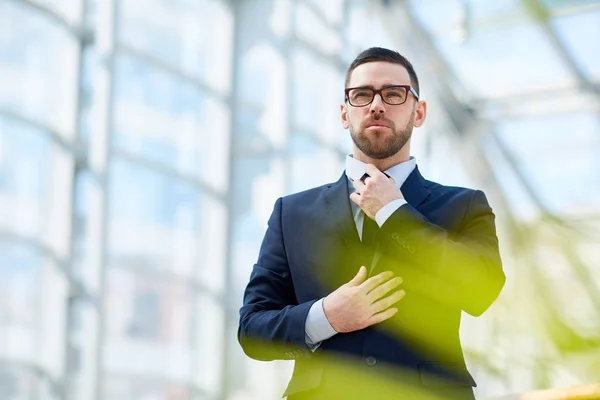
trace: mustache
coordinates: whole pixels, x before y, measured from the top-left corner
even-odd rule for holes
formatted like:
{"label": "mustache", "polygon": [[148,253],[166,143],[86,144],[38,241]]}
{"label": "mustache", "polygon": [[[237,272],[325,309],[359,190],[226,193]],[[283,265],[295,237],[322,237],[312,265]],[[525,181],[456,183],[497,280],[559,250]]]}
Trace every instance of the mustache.
{"label": "mustache", "polygon": [[393,121],[380,114],[375,114],[373,117],[363,122],[362,126],[364,127],[368,124],[375,121],[380,121],[384,122],[389,126],[393,128],[395,127],[395,125]]}

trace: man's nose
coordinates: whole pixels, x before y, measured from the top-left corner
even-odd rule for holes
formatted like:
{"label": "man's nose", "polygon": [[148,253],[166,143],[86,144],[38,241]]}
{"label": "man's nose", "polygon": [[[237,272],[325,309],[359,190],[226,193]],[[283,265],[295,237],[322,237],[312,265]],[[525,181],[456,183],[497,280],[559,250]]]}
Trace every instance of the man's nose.
{"label": "man's nose", "polygon": [[370,112],[373,113],[384,113],[385,111],[385,103],[384,103],[382,98],[381,93],[376,93],[374,97],[372,102],[370,106]]}

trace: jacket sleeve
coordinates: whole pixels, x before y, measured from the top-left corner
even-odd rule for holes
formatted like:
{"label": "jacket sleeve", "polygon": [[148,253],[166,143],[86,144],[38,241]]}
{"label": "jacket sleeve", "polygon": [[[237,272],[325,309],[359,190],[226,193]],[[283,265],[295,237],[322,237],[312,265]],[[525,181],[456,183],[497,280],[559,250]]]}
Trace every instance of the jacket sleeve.
{"label": "jacket sleeve", "polygon": [[275,204],[273,212],[269,220],[267,230],[261,246],[257,263],[253,267],[249,282],[244,292],[243,305],[240,310],[240,317],[238,333],[238,339],[245,353],[252,358],[265,361],[279,359],[293,359],[305,357],[309,357],[311,353],[305,341],[305,322],[309,311],[314,301],[298,304],[295,294],[287,258],[282,231],[282,201],[280,197]]}
{"label": "jacket sleeve", "polygon": [[458,232],[452,234],[444,229],[430,222],[414,208],[408,204],[403,205],[390,216],[378,232],[377,237],[381,252],[379,260],[401,260],[402,267],[411,269],[422,277],[428,289],[428,295],[451,306],[458,307],[474,316],[479,316],[495,301],[505,282],[495,229],[495,217],[482,191],[472,191],[467,208]]}

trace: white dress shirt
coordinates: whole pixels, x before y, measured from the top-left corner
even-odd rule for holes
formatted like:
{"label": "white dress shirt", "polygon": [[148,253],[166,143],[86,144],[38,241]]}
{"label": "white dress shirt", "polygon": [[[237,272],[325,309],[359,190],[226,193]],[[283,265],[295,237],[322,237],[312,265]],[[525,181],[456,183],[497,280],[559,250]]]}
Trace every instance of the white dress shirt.
{"label": "white dress shirt", "polygon": [[[323,308],[323,299],[320,299],[311,306],[305,324],[305,340],[308,346],[314,351],[320,346],[321,342],[333,336],[337,333],[331,326],[325,315]],[[399,189],[414,169],[416,165],[416,160],[412,155],[408,161],[396,165],[383,172],[393,178]],[[365,172],[365,164],[349,155],[346,158],[346,166],[345,170],[348,180],[349,194],[355,191],[352,181],[361,179]],[[387,220],[398,208],[407,203],[405,199],[397,199],[382,207],[376,214],[375,219],[380,228]],[[355,203],[348,199],[350,202],[354,219],[359,236],[362,242],[362,233],[365,214]]]}

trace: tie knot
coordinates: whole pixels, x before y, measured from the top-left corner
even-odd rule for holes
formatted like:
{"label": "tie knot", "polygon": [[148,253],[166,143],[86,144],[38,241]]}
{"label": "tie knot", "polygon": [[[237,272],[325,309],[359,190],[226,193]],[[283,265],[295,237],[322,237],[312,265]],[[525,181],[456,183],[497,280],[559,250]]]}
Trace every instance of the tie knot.
{"label": "tie knot", "polygon": [[[362,177],[359,179],[364,183],[366,179],[370,177],[371,176],[367,173],[364,173]],[[383,172],[383,173],[387,178],[391,178],[390,177],[387,173]]]}

